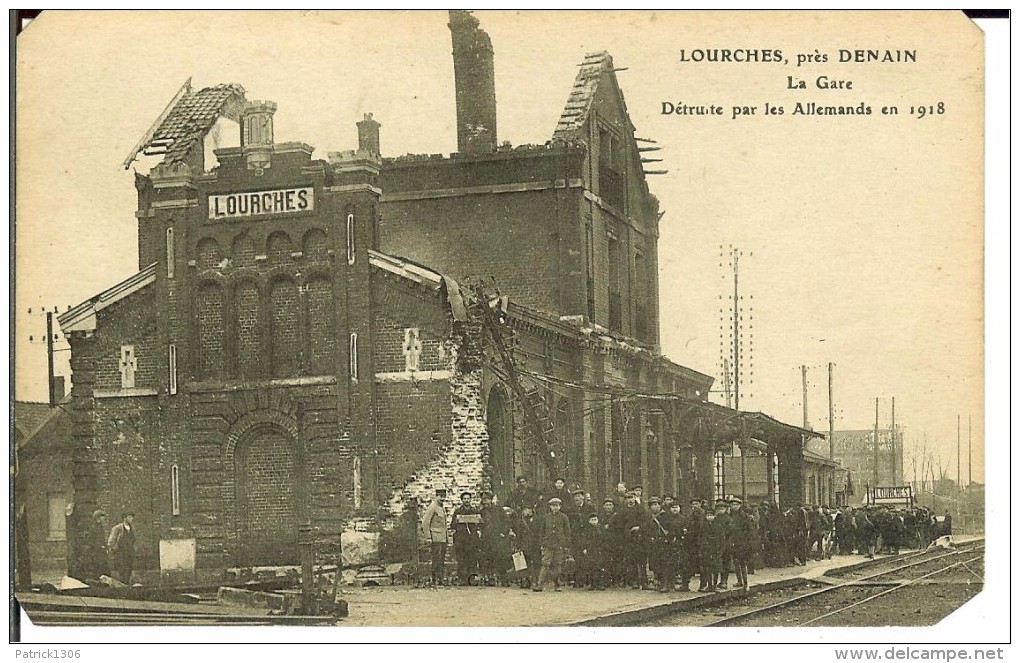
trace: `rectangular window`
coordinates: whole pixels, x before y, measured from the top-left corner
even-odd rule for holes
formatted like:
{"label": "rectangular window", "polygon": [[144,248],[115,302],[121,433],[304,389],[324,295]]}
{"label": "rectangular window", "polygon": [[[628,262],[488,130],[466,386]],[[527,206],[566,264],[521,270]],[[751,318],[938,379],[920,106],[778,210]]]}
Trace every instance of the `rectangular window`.
{"label": "rectangular window", "polygon": [[356,249],[355,242],[355,217],[353,213],[348,213],[347,218],[347,260],[349,265],[353,265],[355,262]]}
{"label": "rectangular window", "polygon": [[125,345],[120,347],[120,357],[121,389],[130,389],[135,387],[135,376],[137,368],[137,361],[134,346],[129,345]]}
{"label": "rectangular window", "polygon": [[168,390],[170,395],[177,395],[177,357],[175,344],[170,344],[168,352]]}
{"label": "rectangular window", "polygon": [[350,378],[355,381],[358,379],[358,341],[356,332],[352,332],[350,335],[349,350],[349,370]]}
{"label": "rectangular window", "polygon": [[179,469],[177,464],[173,464],[171,468],[171,507],[172,515],[177,516],[181,514],[179,483]]}
{"label": "rectangular window", "polygon": [[173,228],[167,228],[166,235],[166,251],[167,273],[167,278],[174,278],[175,261],[174,238],[174,233]]}
{"label": "rectangular window", "polygon": [[66,540],[66,511],[69,501],[68,494],[63,492],[47,493],[48,513],[48,528],[47,539],[51,541],[62,541]]}

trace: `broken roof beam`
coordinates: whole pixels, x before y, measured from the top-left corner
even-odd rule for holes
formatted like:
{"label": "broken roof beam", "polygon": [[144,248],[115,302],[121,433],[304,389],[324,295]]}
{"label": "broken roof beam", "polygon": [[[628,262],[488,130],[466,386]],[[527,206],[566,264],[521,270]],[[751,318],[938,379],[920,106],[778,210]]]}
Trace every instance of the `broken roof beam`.
{"label": "broken roof beam", "polygon": [[654,146],[656,147],[637,147],[638,151],[642,153],[645,152],[659,151],[663,149],[660,147]]}
{"label": "broken roof beam", "polygon": [[126,171],[136,159],[138,155],[150,142],[153,138],[156,132],[173,110],[181,99],[192,91],[191,85],[192,77],[189,77],[157,118],[150,126],[142,138],[135,146],[129,155],[122,164]]}
{"label": "broken roof beam", "polygon": [[668,174],[669,170],[645,170],[643,171],[645,175],[657,175]]}
{"label": "broken roof beam", "polygon": [[635,141],[645,143],[657,144],[657,141],[652,139],[643,138],[635,136],[634,139]]}

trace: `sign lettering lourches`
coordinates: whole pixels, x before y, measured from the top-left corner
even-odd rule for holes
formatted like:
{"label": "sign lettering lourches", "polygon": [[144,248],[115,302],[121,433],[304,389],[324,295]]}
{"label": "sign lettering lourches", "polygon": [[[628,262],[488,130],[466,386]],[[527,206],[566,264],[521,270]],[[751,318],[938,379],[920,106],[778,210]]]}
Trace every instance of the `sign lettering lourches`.
{"label": "sign lettering lourches", "polygon": [[209,195],[209,219],[213,220],[306,212],[314,210],[314,187],[301,187],[297,188],[226,194]]}

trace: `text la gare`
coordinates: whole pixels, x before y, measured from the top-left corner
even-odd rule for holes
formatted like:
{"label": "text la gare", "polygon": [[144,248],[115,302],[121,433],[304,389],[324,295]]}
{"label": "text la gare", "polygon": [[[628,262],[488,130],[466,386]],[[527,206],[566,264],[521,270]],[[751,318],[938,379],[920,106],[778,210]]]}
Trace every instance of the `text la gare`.
{"label": "text la gare", "polygon": [[[853,80],[848,80],[834,79],[824,75],[820,75],[815,79],[814,84],[817,89],[830,90],[853,90]],[[787,89],[794,89],[796,90],[809,88],[805,80],[791,76],[787,76]]]}

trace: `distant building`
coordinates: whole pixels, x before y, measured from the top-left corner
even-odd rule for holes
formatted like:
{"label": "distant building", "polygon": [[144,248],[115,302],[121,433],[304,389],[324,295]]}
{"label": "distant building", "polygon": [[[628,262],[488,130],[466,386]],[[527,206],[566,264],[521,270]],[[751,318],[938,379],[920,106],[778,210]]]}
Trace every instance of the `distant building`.
{"label": "distant building", "polygon": [[[875,429],[834,431],[834,459],[851,474],[851,480],[862,496],[866,493],[866,487],[875,485],[882,486],[903,485],[904,479],[902,432],[897,432],[895,448],[893,446],[893,437],[889,429],[878,430],[879,437],[878,452],[876,457],[874,441]],[[809,448],[816,453],[828,456],[828,440],[814,440]],[[875,479],[877,467],[877,483]]]}
{"label": "distant building", "polygon": [[68,558],[68,542],[67,520],[73,509],[74,495],[72,475],[72,425],[68,401],[55,406],[44,403],[19,401],[14,404],[15,485],[15,500],[16,518],[27,526],[27,541],[19,535],[18,545],[27,543],[33,578],[59,578],[66,573]]}

